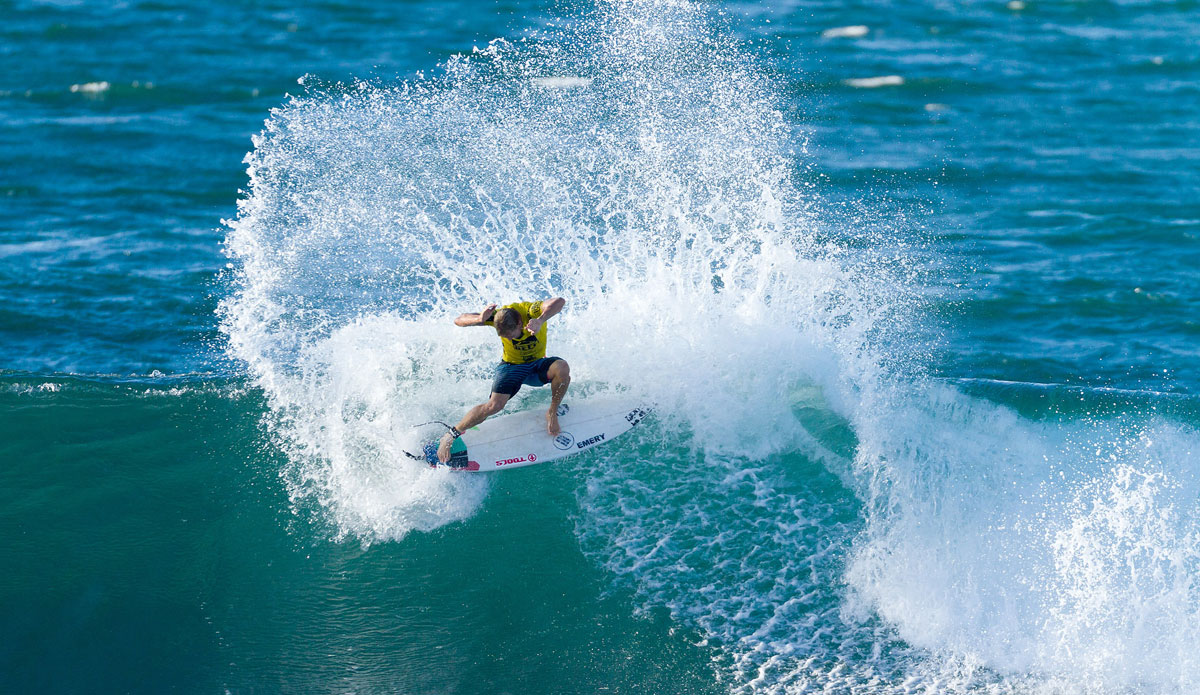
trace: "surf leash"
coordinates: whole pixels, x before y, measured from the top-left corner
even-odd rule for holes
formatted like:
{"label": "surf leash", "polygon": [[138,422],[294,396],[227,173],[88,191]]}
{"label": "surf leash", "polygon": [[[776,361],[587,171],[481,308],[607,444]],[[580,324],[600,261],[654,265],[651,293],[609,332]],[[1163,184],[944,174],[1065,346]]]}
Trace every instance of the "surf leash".
{"label": "surf leash", "polygon": [[[430,421],[412,426],[417,428],[433,424],[439,424],[446,428],[451,435],[456,439],[461,437],[461,432],[458,431],[456,427],[441,421]],[[422,461],[427,461],[427,457],[424,455],[417,455],[405,450],[401,451],[413,460]]]}

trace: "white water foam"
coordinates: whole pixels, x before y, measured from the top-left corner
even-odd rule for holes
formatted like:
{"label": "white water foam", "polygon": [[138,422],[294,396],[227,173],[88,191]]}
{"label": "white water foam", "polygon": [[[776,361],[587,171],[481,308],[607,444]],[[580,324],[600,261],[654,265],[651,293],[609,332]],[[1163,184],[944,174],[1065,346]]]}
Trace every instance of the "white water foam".
{"label": "white water foam", "polygon": [[920,670],[943,673],[952,666],[969,683],[981,679],[1031,692],[1192,692],[1200,675],[1191,647],[1200,629],[1200,503],[1200,476],[1193,467],[1196,431],[1143,417],[1083,422],[1030,422],[1003,408],[968,398],[951,389],[925,385],[920,398],[857,420],[858,461],[868,504],[867,527],[856,544],[846,577],[862,607],[897,626],[901,638],[938,656]]}
{"label": "white water foam", "polygon": [[853,78],[844,80],[844,83],[849,86],[859,88],[876,88],[890,86],[899,86],[905,83],[904,77],[898,75],[881,76],[862,78]]}
{"label": "white water foam", "polygon": [[635,595],[642,610],[664,609],[716,649],[715,674],[739,692],[1187,692],[1200,671],[1183,650],[1197,635],[1195,479],[1188,470],[1197,435],[1166,423],[1036,423],[895,368],[903,359],[913,296],[897,278],[906,269],[873,248],[842,250],[803,182],[803,142],[782,118],[769,79],[690,3],[610,2],[560,33],[452,59],[440,78],[394,86],[308,84],[306,93],[274,111],[248,160],[252,188],[228,234],[236,289],[221,307],[231,354],[244,361],[273,406],[269,422],[291,462],[285,474],[294,500],[350,538],[384,541],[470,517],[486,497],[486,478],[432,470],[403,458],[430,433],[412,427],[433,418],[452,420],[483,397],[496,346],[486,332],[456,329],[450,319],[487,303],[562,294],[570,301],[552,327],[553,351],[570,358],[577,390],[619,388],[657,401],[656,426],[639,432],[642,461],[608,461],[581,482],[577,526],[583,549]]}
{"label": "white water foam", "polygon": [[870,28],[866,25],[852,25],[848,26],[836,27],[823,30],[821,36],[824,38],[860,38],[865,36],[870,33]]}

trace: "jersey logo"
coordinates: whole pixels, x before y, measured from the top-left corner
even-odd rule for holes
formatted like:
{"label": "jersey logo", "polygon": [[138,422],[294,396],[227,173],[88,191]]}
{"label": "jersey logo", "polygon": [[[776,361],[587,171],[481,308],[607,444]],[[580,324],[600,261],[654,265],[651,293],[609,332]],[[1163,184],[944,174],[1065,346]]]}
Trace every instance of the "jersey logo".
{"label": "jersey logo", "polygon": [[513,339],[511,340],[515,348],[522,351],[528,351],[536,349],[538,343],[538,339],[536,335]]}

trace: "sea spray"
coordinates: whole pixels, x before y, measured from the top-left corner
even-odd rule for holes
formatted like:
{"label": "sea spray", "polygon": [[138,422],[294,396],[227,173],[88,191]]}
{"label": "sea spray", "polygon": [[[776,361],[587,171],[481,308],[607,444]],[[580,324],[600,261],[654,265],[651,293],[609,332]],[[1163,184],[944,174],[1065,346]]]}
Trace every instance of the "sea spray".
{"label": "sea spray", "polygon": [[[433,419],[452,420],[483,396],[495,340],[480,332],[446,330],[455,314],[498,301],[564,294],[569,306],[553,327],[553,350],[571,359],[579,392],[591,385],[627,390],[662,404],[663,422],[721,428],[698,440],[705,448],[754,448],[758,457],[787,446],[793,422],[786,416],[789,385],[840,376],[829,342],[863,343],[865,331],[894,305],[870,299],[868,278],[851,279],[837,246],[812,242],[810,204],[791,185],[792,151],[803,143],[792,137],[763,76],[751,69],[732,43],[711,33],[687,4],[615,3],[554,41],[492,44],[471,55],[451,58],[439,77],[389,88],[362,83],[316,86],[273,112],[248,159],[252,190],[232,223],[226,249],[238,262],[235,293],[221,306],[232,353],[247,363],[273,403],[283,444],[292,452],[292,495],[331,512],[342,534],[390,539],[437,522],[437,513],[412,526],[404,509],[379,510],[379,476],[392,476],[397,490],[426,485],[443,522],[463,518],[478,503],[484,482],[404,466],[396,442],[420,445],[412,426]],[[546,76],[587,78],[570,89],[545,86]],[[774,423],[772,437],[755,432],[764,420]],[[746,368],[727,369],[734,355]]]}

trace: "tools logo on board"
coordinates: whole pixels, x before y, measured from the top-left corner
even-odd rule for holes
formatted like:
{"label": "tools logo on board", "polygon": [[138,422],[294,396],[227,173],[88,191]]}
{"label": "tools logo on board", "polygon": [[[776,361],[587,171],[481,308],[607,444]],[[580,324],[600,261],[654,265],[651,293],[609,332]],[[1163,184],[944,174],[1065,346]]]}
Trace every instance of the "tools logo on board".
{"label": "tools logo on board", "polygon": [[569,432],[563,432],[554,438],[554,445],[560,450],[569,450],[574,443],[575,439],[573,435]]}
{"label": "tools logo on board", "polygon": [[522,463],[531,463],[536,462],[538,458],[535,453],[531,453],[526,456],[515,458],[501,459],[495,461],[495,466],[500,467],[513,464]]}

